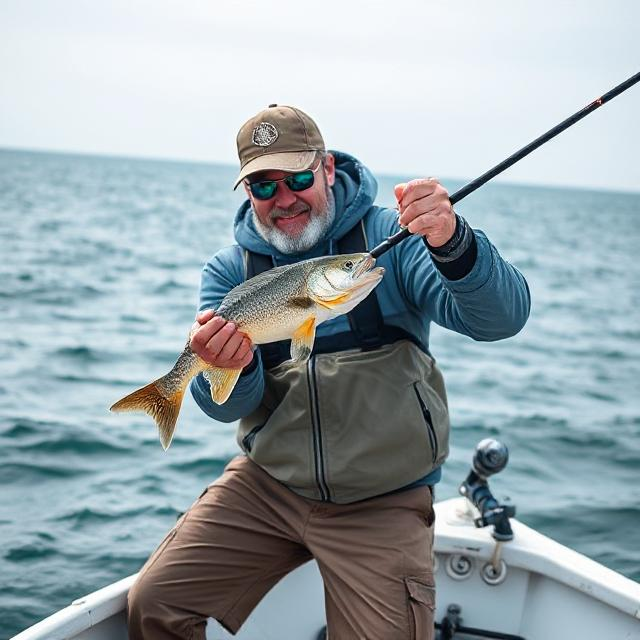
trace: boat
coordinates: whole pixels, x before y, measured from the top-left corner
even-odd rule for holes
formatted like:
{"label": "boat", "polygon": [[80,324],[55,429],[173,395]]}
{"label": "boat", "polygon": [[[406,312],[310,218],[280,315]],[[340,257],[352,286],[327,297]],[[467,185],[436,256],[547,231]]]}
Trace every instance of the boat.
{"label": "boat", "polygon": [[[514,518],[515,506],[498,504],[489,490],[488,477],[506,466],[505,447],[494,440],[484,440],[476,448],[473,467],[460,489],[463,496],[435,503],[434,571],[436,582],[436,637],[440,640],[469,640],[475,638],[493,638],[505,640],[640,640],[640,584],[543,535]],[[237,634],[233,636],[214,620],[208,620],[206,640],[320,640],[326,637],[322,580],[316,564],[310,561],[284,578],[261,602]],[[124,640],[128,637],[125,612],[127,593],[136,578],[135,574],[73,601],[70,605],[15,636],[12,640]]]}

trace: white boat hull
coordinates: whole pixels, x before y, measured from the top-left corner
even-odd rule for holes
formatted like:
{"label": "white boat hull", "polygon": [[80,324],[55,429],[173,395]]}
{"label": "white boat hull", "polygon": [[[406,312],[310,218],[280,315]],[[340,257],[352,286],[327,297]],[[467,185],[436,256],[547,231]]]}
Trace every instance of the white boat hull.
{"label": "white boat hull", "polygon": [[[435,507],[437,516],[435,541],[437,602],[436,621],[442,620],[451,604],[459,604],[464,626],[521,636],[527,640],[640,640],[640,585],[513,520],[514,540],[502,546],[501,556],[506,568],[504,579],[497,585],[488,584],[482,576],[482,571],[494,554],[496,544],[487,529],[477,529],[473,526],[470,505],[464,498],[437,503]],[[275,587],[260,604],[236,636],[232,636],[211,619],[207,629],[207,640],[227,640],[233,637],[243,640],[314,640],[325,623],[322,581],[315,563],[309,563],[290,574]],[[134,575],[77,600],[71,605],[16,636],[14,640],[123,640],[127,637],[125,613],[126,595],[136,576]],[[489,578],[496,576],[489,570]]]}

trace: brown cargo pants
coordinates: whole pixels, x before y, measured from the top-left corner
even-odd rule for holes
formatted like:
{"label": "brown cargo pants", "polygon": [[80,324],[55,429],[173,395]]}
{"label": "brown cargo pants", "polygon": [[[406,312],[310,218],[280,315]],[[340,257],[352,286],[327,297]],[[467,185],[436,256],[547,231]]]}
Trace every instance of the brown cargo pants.
{"label": "brown cargo pants", "polygon": [[329,640],[432,640],[435,597],[432,568],[433,514],[431,492],[426,486],[344,505],[317,502],[298,496],[244,456],[232,460],[221,477],[208,487],[152,554],[129,593],[128,608],[129,635],[132,640],[204,639],[206,619],[211,616],[235,634],[264,595],[288,572],[315,557],[324,582]]}

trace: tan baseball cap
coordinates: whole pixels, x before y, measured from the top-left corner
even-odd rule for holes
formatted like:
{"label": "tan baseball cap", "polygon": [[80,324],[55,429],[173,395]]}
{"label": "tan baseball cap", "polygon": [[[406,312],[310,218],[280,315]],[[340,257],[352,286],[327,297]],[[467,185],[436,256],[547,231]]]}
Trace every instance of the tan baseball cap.
{"label": "tan baseball cap", "polygon": [[325,144],[316,123],[303,111],[290,106],[271,104],[269,107],[247,121],[241,128],[237,136],[237,145],[241,171],[234,185],[234,190],[242,180],[252,173],[268,170],[280,170],[290,172],[303,171],[312,167],[318,152],[325,152]]}

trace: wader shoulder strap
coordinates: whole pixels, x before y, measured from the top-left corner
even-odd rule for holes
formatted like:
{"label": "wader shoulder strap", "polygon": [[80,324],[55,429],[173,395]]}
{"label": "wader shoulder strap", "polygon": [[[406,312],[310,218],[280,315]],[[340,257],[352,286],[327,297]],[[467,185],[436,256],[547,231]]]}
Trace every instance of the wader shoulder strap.
{"label": "wader shoulder strap", "polygon": [[[375,290],[374,290],[348,314],[350,326],[363,350],[369,350],[377,348],[383,345],[382,334],[384,323]],[[366,252],[368,248],[363,219],[361,219],[347,234],[338,240],[338,253],[343,254]]]}
{"label": "wader shoulder strap", "polygon": [[273,258],[267,255],[255,253],[245,249],[245,279],[247,280],[274,267],[275,265]]}

